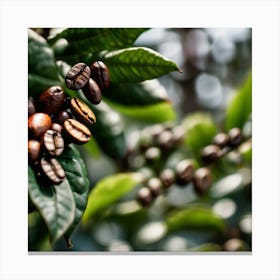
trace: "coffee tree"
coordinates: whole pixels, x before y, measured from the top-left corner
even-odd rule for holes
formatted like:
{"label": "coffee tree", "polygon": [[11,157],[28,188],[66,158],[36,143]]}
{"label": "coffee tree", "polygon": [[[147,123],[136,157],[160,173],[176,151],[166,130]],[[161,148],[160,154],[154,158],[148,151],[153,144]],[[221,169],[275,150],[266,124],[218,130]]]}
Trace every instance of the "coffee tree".
{"label": "coffee tree", "polygon": [[[239,225],[250,211],[251,203],[250,193],[251,185],[250,173],[251,167],[251,77],[250,72],[228,106],[220,125],[208,114],[201,112],[190,113],[182,117],[178,115],[166,92],[150,85],[158,84],[156,79],[172,72],[182,72],[174,62],[151,48],[134,46],[136,39],[149,29],[139,28],[70,28],[49,35],[50,29],[30,29],[28,35],[28,166],[29,250],[66,250],[73,247],[70,237],[77,234],[73,250],[126,250],[145,251],[164,250],[163,242],[179,234],[182,240],[188,236],[197,233],[200,239],[190,250],[197,251],[250,250],[250,234],[240,230]],[[227,202],[238,203],[238,210],[231,220],[217,214],[217,208],[226,208]],[[100,240],[101,231],[113,238],[126,240],[107,248]],[[168,199],[174,191],[185,198],[182,203],[169,203]],[[101,160],[107,161],[108,170],[102,170]],[[80,244],[89,239],[87,249]],[[114,230],[121,234],[110,236]],[[67,246],[61,244],[64,238]]]}

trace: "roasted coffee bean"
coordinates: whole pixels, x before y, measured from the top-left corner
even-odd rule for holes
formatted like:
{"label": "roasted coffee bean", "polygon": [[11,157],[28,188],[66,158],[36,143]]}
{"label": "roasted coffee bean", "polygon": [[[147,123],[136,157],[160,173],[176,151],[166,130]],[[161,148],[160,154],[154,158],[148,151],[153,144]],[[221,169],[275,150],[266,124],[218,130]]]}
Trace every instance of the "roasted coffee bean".
{"label": "roasted coffee bean", "polygon": [[165,130],[159,135],[158,136],[156,142],[158,145],[160,147],[164,149],[171,149],[173,146],[173,135],[171,131],[167,130]]}
{"label": "roasted coffee bean", "polygon": [[43,138],[43,143],[46,150],[49,154],[53,156],[57,156],[61,155],[64,149],[64,141],[61,134],[59,132],[52,130],[47,130],[44,135]]}
{"label": "roasted coffee bean", "polygon": [[65,81],[68,88],[74,90],[78,90],[82,88],[87,84],[90,77],[91,73],[90,67],[83,63],[78,63],[72,67],[68,72],[66,75]]}
{"label": "roasted coffee bean", "polygon": [[96,118],[94,114],[90,108],[89,109],[88,105],[81,100],[77,98],[72,98],[70,104],[70,108],[72,113],[78,121],[79,121],[88,127],[89,127],[96,122]]}
{"label": "roasted coffee bean", "polygon": [[240,129],[238,128],[234,128],[230,129],[228,133],[229,137],[229,145],[233,148],[234,148],[241,144],[242,142],[242,133]]}
{"label": "roasted coffee bean", "polygon": [[160,179],[156,177],[152,177],[154,178],[149,179],[146,184],[150,191],[153,197],[157,197],[160,193],[162,189],[162,183]]}
{"label": "roasted coffee bean", "polygon": [[222,148],[226,147],[228,145],[229,141],[229,136],[225,133],[218,133],[213,139],[213,144],[214,144]]}
{"label": "roasted coffee bean", "polygon": [[43,157],[40,161],[40,165],[42,172],[43,175],[47,178],[49,182],[56,185],[59,184],[64,181],[65,177],[65,173],[62,167],[58,161],[54,158],[45,158]]}
{"label": "roasted coffee bean", "polygon": [[65,97],[66,97],[62,88],[63,87],[57,86],[53,86],[51,87],[50,87],[42,93],[39,97],[38,101],[38,105],[40,112],[43,112],[47,114],[51,115],[59,111],[63,106]]}
{"label": "roasted coffee bean", "polygon": [[28,117],[36,112],[36,110],[35,103],[33,99],[29,99],[28,102]]}
{"label": "roasted coffee bean", "polygon": [[39,139],[50,127],[52,123],[50,116],[44,113],[35,113],[28,118],[28,126],[29,138],[32,139]]}
{"label": "roasted coffee bean", "polygon": [[35,140],[28,140],[28,162],[32,164],[38,161],[40,157],[41,145],[39,141]]}
{"label": "roasted coffee bean", "polygon": [[194,172],[193,178],[193,182],[194,188],[197,193],[201,195],[205,193],[208,190],[212,183],[212,177],[209,169],[205,167],[201,167]]}
{"label": "roasted coffee bean", "polygon": [[97,61],[97,62],[92,63],[91,68],[91,76],[93,80],[95,80],[101,90],[102,91],[107,88],[109,87],[110,81],[110,75],[108,67],[101,61]]}
{"label": "roasted coffee bean", "polygon": [[163,170],[162,170],[159,177],[160,177],[161,182],[162,182],[164,187],[168,188],[174,184],[175,180],[175,174],[173,170],[168,168]]}
{"label": "roasted coffee bean", "polygon": [[175,169],[176,179],[176,183],[181,186],[185,185],[191,181],[193,177],[194,169],[194,167],[191,161],[187,160],[182,160],[176,165]]}
{"label": "roasted coffee bean", "polygon": [[86,84],[82,90],[85,96],[88,100],[90,102],[95,105],[99,104],[101,102],[102,98],[102,94],[100,88],[96,82],[92,79],[90,78],[88,83]]}
{"label": "roasted coffee bean", "polygon": [[215,145],[209,145],[205,147],[204,147],[202,151],[201,156],[202,159],[205,164],[209,164],[215,161],[220,157],[221,153],[221,148],[219,146]]}
{"label": "roasted coffee bean", "polygon": [[147,206],[151,204],[152,200],[152,194],[149,188],[145,187],[141,187],[137,193],[137,201],[143,206]]}
{"label": "roasted coffee bean", "polygon": [[51,128],[49,128],[60,133],[62,132],[62,126],[60,124],[56,123],[52,123]]}
{"label": "roasted coffee bean", "polygon": [[64,121],[68,119],[72,119],[73,117],[71,113],[67,111],[62,111],[58,112],[58,113],[54,115],[52,119],[54,123],[57,123],[63,126]]}
{"label": "roasted coffee bean", "polygon": [[66,137],[69,142],[72,142],[79,145],[87,143],[90,139],[91,137],[91,133],[89,129],[84,125],[78,121],[73,119],[69,119],[64,122],[64,128],[63,132],[65,137]]}

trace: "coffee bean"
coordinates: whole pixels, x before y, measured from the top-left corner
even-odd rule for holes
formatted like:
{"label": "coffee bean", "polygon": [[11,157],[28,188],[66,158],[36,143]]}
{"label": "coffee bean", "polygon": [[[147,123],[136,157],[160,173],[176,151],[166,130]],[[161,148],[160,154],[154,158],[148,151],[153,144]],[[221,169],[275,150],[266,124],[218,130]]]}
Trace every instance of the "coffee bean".
{"label": "coffee bean", "polygon": [[152,164],[158,162],[160,160],[161,154],[161,150],[157,147],[151,147],[146,150],[144,155],[146,160],[148,164]]}
{"label": "coffee bean", "polygon": [[164,187],[168,188],[172,185],[174,184],[175,180],[175,174],[173,170],[168,168],[161,171],[160,176],[159,176],[161,181],[162,181]]}
{"label": "coffee bean", "polygon": [[233,148],[234,148],[241,144],[242,142],[242,133],[240,129],[238,128],[234,128],[230,129],[228,133],[229,139],[229,145]]}
{"label": "coffee bean", "polygon": [[212,182],[212,177],[209,169],[205,167],[201,167],[194,172],[193,179],[193,183],[195,191],[200,195],[204,194],[209,188],[211,186]]}
{"label": "coffee bean", "polygon": [[51,131],[52,130],[56,131],[60,133],[62,132],[62,126],[60,124],[56,123],[52,123],[51,127]]}
{"label": "coffee bean", "polygon": [[137,193],[137,201],[143,206],[147,206],[151,204],[152,200],[152,195],[150,189],[146,187],[141,187]]}
{"label": "coffee bean", "polygon": [[100,88],[96,82],[92,79],[90,78],[88,83],[86,84],[82,90],[85,96],[88,100],[90,102],[95,105],[99,104],[101,102],[102,98],[102,94]]}
{"label": "coffee bean", "polygon": [[204,163],[209,164],[213,162],[219,158],[221,154],[221,148],[219,146],[215,145],[209,145],[205,147],[204,147],[201,154],[201,157]]}
{"label": "coffee bean", "polygon": [[162,183],[160,179],[156,177],[154,177],[150,179],[147,182],[147,186],[149,189],[153,197],[157,197],[160,193],[162,188]]}
{"label": "coffee bean", "polygon": [[182,160],[176,165],[175,169],[176,179],[176,183],[181,186],[185,185],[191,181],[193,177],[194,169],[193,164],[188,160]]}
{"label": "coffee bean", "polygon": [[40,157],[41,145],[39,141],[35,140],[28,140],[28,162],[32,164],[38,161]]}
{"label": "coffee bean", "polygon": [[77,120],[79,121],[88,127],[89,127],[96,122],[96,118],[94,114],[90,108],[88,107],[86,103],[85,103],[81,100],[77,98],[72,98],[70,103],[70,107],[71,111]]}
{"label": "coffee bean", "polygon": [[51,119],[48,114],[42,113],[35,113],[28,118],[28,126],[29,138],[35,139],[39,139],[50,127],[52,123]]}
{"label": "coffee bean", "polygon": [[229,141],[229,136],[225,133],[218,133],[213,139],[213,144],[214,144],[222,148],[226,147],[228,145]]}
{"label": "coffee bean", "polygon": [[69,141],[79,145],[87,143],[90,139],[91,137],[91,133],[89,129],[84,125],[78,121],[73,119],[69,119],[64,122],[64,129],[63,131],[64,135],[67,139]]}
{"label": "coffee bean", "polygon": [[173,135],[171,131],[167,130],[165,130],[159,135],[158,136],[156,142],[158,145],[160,147],[164,149],[171,149],[173,146]]}
{"label": "coffee bean", "polygon": [[78,90],[82,88],[87,84],[90,77],[91,73],[90,67],[83,63],[78,63],[72,67],[68,72],[66,75],[65,81],[67,86],[69,89]]}
{"label": "coffee bean", "polygon": [[64,141],[61,134],[59,132],[52,130],[47,130],[44,135],[43,139],[43,143],[46,150],[49,154],[53,156],[57,156],[61,155],[64,149]]}
{"label": "coffee bean", "polygon": [[108,87],[109,87],[110,81],[110,76],[108,67],[101,61],[97,61],[97,62],[92,63],[91,68],[91,76],[93,80],[95,80],[101,90],[102,91]]}
{"label": "coffee bean", "polygon": [[58,113],[54,115],[52,119],[54,123],[57,123],[63,126],[64,121],[68,119],[72,119],[73,117],[71,113],[67,111],[62,111],[58,112]]}
{"label": "coffee bean", "polygon": [[58,86],[53,86],[51,87],[50,87],[42,93],[39,97],[38,101],[38,105],[40,112],[43,112],[47,114],[51,115],[59,111],[62,107],[64,103],[65,95],[63,90],[62,87]]}
{"label": "coffee bean", "polygon": [[28,117],[36,112],[36,110],[35,103],[33,99],[29,99],[28,102]]}
{"label": "coffee bean", "polygon": [[49,182],[55,184],[55,185],[59,184],[64,181],[65,177],[65,173],[62,167],[58,161],[54,158],[45,158],[43,157],[40,161],[40,165],[42,172],[43,175],[47,178]]}

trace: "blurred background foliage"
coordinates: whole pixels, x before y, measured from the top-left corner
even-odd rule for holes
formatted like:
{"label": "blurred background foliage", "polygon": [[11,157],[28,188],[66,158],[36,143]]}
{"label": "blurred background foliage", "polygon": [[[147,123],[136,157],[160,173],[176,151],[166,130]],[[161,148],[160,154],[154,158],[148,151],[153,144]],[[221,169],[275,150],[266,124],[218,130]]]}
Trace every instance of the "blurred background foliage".
{"label": "blurred background foliage", "polygon": [[[74,232],[71,239],[74,246],[70,251],[112,251],[116,252],[139,251],[151,252],[156,251],[173,252],[238,251],[251,251],[252,213],[251,169],[252,165],[251,120],[252,101],[251,54],[251,29],[243,28],[190,28],[170,29],[155,28],[143,31],[132,46],[147,47],[157,51],[177,64],[182,73],[174,72],[149,81],[125,83],[114,83],[103,93],[103,103],[93,108],[97,118],[93,139],[87,144],[78,148],[84,159],[90,184],[88,205],[82,220]],[[197,195],[191,183],[183,188],[174,184],[153,201],[149,207],[142,207],[135,199],[136,193],[142,185],[139,174],[148,177],[165,167],[172,167],[183,158],[192,158],[196,166],[200,166],[200,152],[203,147],[211,143],[215,134],[228,131],[231,127],[240,127],[247,140],[239,147],[229,153],[210,167],[215,179],[208,192],[202,196]],[[162,148],[157,162],[149,163],[139,145],[147,140],[147,131],[157,131],[160,126],[170,127],[174,130],[182,128],[184,132],[183,141],[170,150]],[[87,54],[93,50],[86,50],[76,55],[81,46],[73,44],[65,51],[64,40],[51,41],[60,30],[45,28],[36,28],[36,32],[47,39],[54,52],[54,56],[61,74],[65,72],[65,62],[71,65],[83,60],[93,60]],[[29,214],[28,233],[29,251],[67,251],[64,240],[60,240],[50,247],[46,226],[37,211]],[[59,81],[58,73],[52,73],[46,83],[48,87],[50,80]],[[110,57],[107,58],[110,70]],[[31,80],[36,84],[36,77]],[[68,34],[70,42],[72,37]]]}

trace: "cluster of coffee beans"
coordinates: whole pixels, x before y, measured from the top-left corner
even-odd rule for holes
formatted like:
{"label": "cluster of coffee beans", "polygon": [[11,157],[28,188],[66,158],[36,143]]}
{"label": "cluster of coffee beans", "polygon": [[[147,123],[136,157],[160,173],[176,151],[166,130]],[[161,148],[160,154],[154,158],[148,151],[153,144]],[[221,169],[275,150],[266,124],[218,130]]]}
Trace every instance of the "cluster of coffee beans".
{"label": "cluster of coffee beans", "polygon": [[[96,118],[94,114],[87,104],[80,99],[67,97],[62,87],[53,85],[40,94],[37,100],[29,99],[28,104],[28,160],[38,176],[45,179],[52,184],[60,184],[65,178],[65,173],[62,167],[56,158],[62,154],[65,146],[71,143],[79,145],[85,144],[90,140],[91,136],[90,128],[96,122]],[[109,85],[109,70],[103,62],[98,61],[93,63],[90,67],[82,63],[78,63],[71,68],[67,74],[65,80],[68,88],[76,90],[82,89],[84,94],[91,103],[96,104],[100,103],[101,99],[101,88],[104,89]]]}
{"label": "cluster of coffee beans", "polygon": [[241,130],[238,128],[232,128],[226,133],[222,132],[217,134],[213,139],[212,144],[206,146],[202,149],[201,156],[203,163],[207,165],[212,163],[223,156],[227,153],[241,144],[243,140],[243,136]]}

